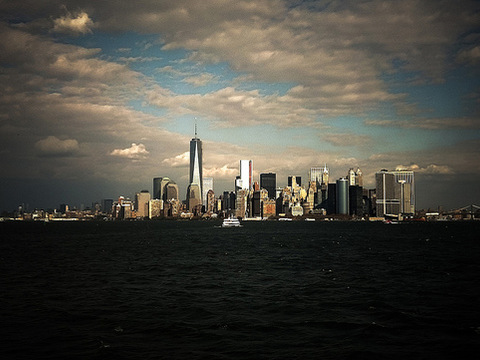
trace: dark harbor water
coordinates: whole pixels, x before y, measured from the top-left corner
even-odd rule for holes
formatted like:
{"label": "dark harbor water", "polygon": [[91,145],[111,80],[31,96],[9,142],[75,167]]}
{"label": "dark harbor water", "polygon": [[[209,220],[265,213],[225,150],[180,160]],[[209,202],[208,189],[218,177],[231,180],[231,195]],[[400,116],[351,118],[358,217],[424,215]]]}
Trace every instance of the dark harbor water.
{"label": "dark harbor water", "polygon": [[243,228],[218,229],[219,222],[162,222],[0,223],[0,354],[7,359],[349,359],[480,359],[480,223],[419,223],[395,225],[359,222],[246,222]]}

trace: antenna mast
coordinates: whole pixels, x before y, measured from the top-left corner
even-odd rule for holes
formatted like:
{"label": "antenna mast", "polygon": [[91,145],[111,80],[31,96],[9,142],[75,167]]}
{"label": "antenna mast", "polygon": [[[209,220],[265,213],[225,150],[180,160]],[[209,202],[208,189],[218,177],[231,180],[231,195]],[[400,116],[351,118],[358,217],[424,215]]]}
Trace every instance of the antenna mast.
{"label": "antenna mast", "polygon": [[195,116],[195,125],[194,123],[195,127],[195,138],[197,138],[197,119]]}

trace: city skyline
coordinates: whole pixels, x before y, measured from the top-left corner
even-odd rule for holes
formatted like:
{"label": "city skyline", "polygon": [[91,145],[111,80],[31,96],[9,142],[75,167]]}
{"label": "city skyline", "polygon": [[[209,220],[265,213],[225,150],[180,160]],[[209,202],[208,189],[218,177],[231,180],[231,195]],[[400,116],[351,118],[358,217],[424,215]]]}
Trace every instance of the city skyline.
{"label": "city skyline", "polygon": [[283,186],[291,174],[307,179],[310,168],[329,165],[331,182],[346,176],[349,169],[362,169],[365,188],[375,188],[375,174],[382,169],[394,170],[400,168],[415,171],[416,208],[456,208],[478,202],[480,167],[479,73],[480,53],[480,3],[473,1],[292,1],[269,0],[247,1],[140,1],[132,3],[94,2],[84,0],[0,2],[0,151],[2,160],[0,210],[12,210],[24,202],[33,207],[57,207],[60,203],[87,204],[120,195],[131,196],[148,187],[154,177],[168,177],[178,184],[180,198],[185,200],[189,177],[189,145],[196,120],[203,153],[203,177],[214,179],[215,194],[233,190],[240,159],[251,159],[255,165],[254,180],[260,182],[259,173],[276,173],[278,185]]}

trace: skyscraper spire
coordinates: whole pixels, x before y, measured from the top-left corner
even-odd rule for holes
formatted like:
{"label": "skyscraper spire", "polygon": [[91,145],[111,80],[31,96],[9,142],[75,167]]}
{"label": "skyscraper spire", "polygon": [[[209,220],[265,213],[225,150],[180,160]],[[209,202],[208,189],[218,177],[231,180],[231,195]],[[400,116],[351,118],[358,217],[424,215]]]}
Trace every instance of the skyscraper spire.
{"label": "skyscraper spire", "polygon": [[190,141],[190,172],[189,181],[190,185],[194,184],[198,186],[198,193],[200,194],[198,199],[201,205],[202,203],[202,192],[203,184],[202,151],[202,142],[197,136],[197,122],[195,117],[195,125],[194,129],[195,133],[195,137]]}

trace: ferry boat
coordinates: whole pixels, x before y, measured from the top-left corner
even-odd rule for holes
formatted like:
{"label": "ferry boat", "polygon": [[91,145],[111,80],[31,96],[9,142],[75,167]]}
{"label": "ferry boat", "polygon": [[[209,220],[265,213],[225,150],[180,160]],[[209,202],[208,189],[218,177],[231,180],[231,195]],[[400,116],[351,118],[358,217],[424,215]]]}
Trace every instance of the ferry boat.
{"label": "ferry boat", "polygon": [[222,227],[241,227],[241,225],[240,221],[236,218],[230,217],[232,218],[226,218],[223,220]]}

